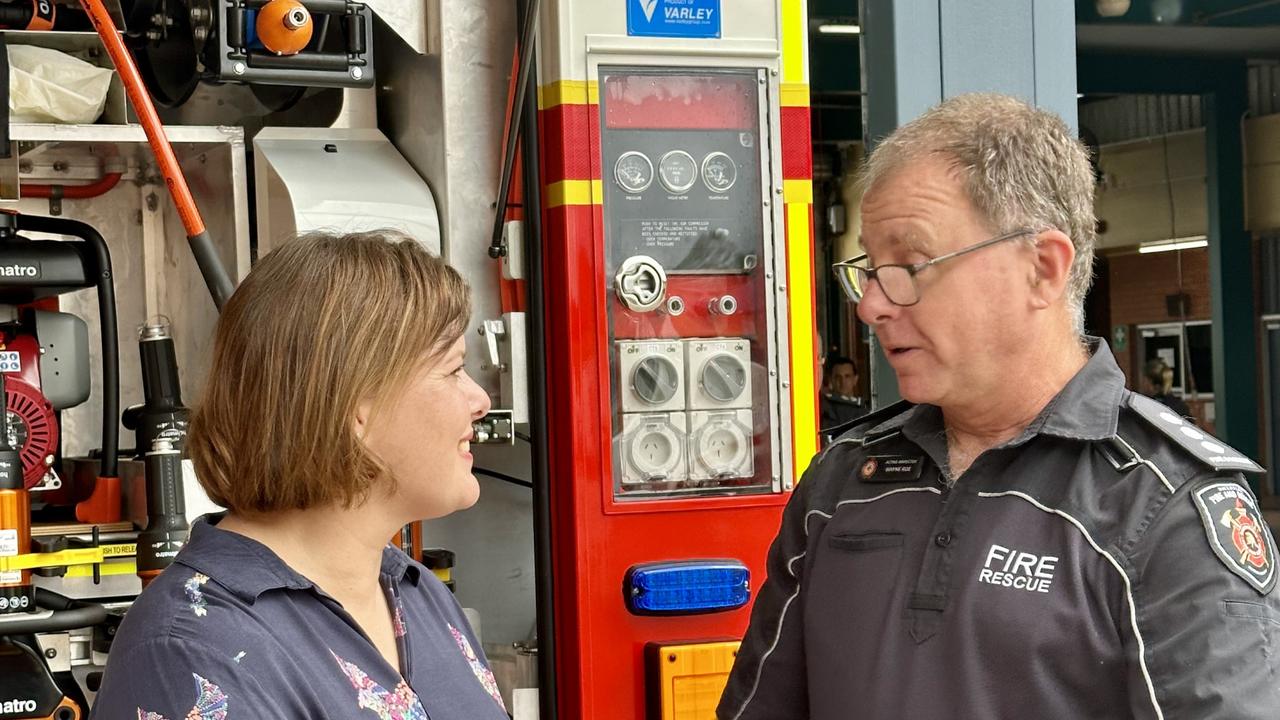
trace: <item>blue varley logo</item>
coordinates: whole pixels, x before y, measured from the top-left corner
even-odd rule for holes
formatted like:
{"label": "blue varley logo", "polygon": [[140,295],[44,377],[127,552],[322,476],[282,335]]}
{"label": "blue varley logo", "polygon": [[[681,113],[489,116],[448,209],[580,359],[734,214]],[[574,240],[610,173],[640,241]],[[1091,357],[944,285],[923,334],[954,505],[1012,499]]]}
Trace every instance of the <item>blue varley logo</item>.
{"label": "blue varley logo", "polygon": [[652,21],[654,13],[660,1],[661,0],[639,0],[640,3],[645,14],[646,20]]}

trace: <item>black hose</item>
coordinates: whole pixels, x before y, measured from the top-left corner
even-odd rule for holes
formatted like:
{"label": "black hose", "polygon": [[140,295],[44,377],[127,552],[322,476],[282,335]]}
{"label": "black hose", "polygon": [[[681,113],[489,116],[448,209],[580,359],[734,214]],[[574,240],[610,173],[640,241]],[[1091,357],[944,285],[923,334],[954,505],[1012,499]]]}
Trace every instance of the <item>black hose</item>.
{"label": "black hose", "polygon": [[[556,720],[558,711],[556,672],[556,628],[555,624],[554,559],[551,534],[552,512],[551,482],[549,466],[546,352],[546,314],[542,215],[539,158],[537,92],[526,92],[521,141],[524,177],[524,207],[529,319],[528,366],[530,381],[531,457],[533,488],[536,617],[538,652],[539,717],[545,720]],[[530,25],[537,19],[538,0],[517,0],[518,15]],[[537,82],[537,53],[530,52],[528,80],[532,86]],[[529,45],[537,44],[537,34],[533,32]]]}
{"label": "black hose", "polygon": [[508,474],[480,467],[472,467],[473,473],[490,477],[511,484],[527,488],[533,488],[533,483]]}
{"label": "black hose", "polygon": [[99,604],[74,600],[42,588],[35,588],[35,601],[37,606],[55,611],[49,616],[15,619],[11,616],[0,620],[0,636],[5,636],[63,631],[96,625],[106,621],[108,613],[105,607]]}
{"label": "black hose", "polygon": [[81,239],[91,247],[96,261],[95,271],[101,324],[100,330],[102,350],[102,395],[103,411],[101,477],[118,477],[119,390],[118,341],[117,316],[111,260],[106,242],[96,229],[85,223],[69,219],[21,214],[17,216],[17,230],[74,236]]}
{"label": "black hose", "polygon": [[[488,254],[495,260],[507,255],[507,249],[503,234],[510,184],[516,152],[517,141],[522,123],[531,78],[535,66],[533,52],[536,44],[539,8],[539,0],[526,0],[528,7],[522,7],[517,1],[517,14],[523,24],[520,40],[521,53],[517,70],[517,78],[507,131],[507,141],[504,151],[495,211],[494,225]],[[528,112],[536,115],[537,107],[535,91],[534,100]],[[526,149],[524,153],[527,159],[529,155]]]}

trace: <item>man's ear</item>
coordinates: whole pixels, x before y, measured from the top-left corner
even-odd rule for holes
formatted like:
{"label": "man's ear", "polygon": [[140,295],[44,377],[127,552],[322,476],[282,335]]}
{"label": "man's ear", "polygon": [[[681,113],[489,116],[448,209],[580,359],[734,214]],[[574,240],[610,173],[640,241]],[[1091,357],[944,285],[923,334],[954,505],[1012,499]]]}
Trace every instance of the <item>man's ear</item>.
{"label": "man's ear", "polygon": [[1066,292],[1075,253],[1074,245],[1066,234],[1056,229],[1041,231],[1036,237],[1032,252],[1033,261],[1032,304],[1035,309],[1045,309],[1056,303]]}

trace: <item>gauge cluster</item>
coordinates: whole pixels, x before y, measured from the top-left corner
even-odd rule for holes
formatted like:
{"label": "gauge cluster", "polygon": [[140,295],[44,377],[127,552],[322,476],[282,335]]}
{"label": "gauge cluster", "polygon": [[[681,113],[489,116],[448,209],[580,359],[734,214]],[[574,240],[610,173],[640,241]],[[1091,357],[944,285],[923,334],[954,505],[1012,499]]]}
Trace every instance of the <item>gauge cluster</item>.
{"label": "gauge cluster", "polygon": [[776,491],[779,438],[774,409],[780,395],[776,370],[776,282],[770,272],[774,252],[770,210],[768,142],[761,142],[767,121],[764,72],[756,69],[659,71],[649,68],[600,68],[603,213],[609,273],[606,283],[610,334],[614,485],[615,499],[650,499]]}

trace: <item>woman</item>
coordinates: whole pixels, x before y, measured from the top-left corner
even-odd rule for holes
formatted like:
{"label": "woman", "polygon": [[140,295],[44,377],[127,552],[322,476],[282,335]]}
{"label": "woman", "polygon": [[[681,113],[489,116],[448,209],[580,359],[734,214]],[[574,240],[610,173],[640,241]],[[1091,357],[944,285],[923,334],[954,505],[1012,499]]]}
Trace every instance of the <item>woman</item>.
{"label": "woman", "polygon": [[489,411],[488,396],[465,374],[463,337],[470,311],[467,286],[455,271],[407,238],[368,232],[349,236],[311,235],[290,241],[261,260],[229,300],[218,323],[205,397],[193,415],[188,444],[202,486],[228,513],[198,520],[185,549],[129,610],[116,639],[92,716],[106,720],[226,720],[378,717],[384,720],[499,720],[508,717],[479,645],[452,595],[431,573],[386,542],[406,523],[445,515],[471,506],[479,497],[469,449],[473,421]]}

